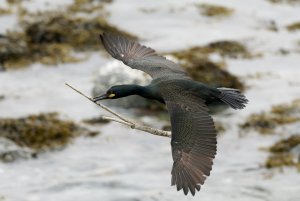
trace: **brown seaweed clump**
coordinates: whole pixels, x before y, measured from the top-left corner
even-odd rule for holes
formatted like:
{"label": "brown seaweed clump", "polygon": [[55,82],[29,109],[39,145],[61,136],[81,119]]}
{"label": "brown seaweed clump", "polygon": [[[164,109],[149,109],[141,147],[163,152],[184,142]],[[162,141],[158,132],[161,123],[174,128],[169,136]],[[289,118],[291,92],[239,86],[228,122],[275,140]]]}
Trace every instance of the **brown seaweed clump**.
{"label": "brown seaweed clump", "polygon": [[23,118],[15,119],[0,119],[0,136],[8,139],[14,142],[18,145],[22,147],[27,147],[37,152],[46,150],[50,150],[64,147],[66,145],[71,142],[73,138],[83,133],[87,133],[87,130],[80,127],[73,122],[72,121],[60,120],[57,113],[46,113],[48,114],[32,115]]}
{"label": "brown seaweed clump", "polygon": [[273,133],[275,128],[280,125],[283,125],[293,123],[300,121],[300,100],[296,100],[289,104],[283,104],[275,106],[273,106],[270,112],[264,112],[257,114],[253,114],[249,116],[245,123],[241,124],[240,127],[241,129],[246,130],[253,129],[258,131],[259,133],[264,134],[269,134]]}
{"label": "brown seaweed clump", "polygon": [[24,0],[6,0],[7,3],[11,5],[15,4],[19,4]]}
{"label": "brown seaweed clump", "polygon": [[289,25],[286,27],[288,31],[292,32],[296,31],[300,31],[300,22],[295,22],[297,23],[293,23]]}
{"label": "brown seaweed clump", "polygon": [[109,123],[110,121],[106,119],[104,119],[100,116],[101,117],[90,118],[92,119],[87,119],[83,120],[84,123],[93,125],[100,124],[100,125]]}
{"label": "brown seaweed clump", "polygon": [[243,83],[235,76],[231,74],[223,68],[224,64],[220,63],[216,63],[209,60],[207,56],[203,52],[203,48],[192,48],[185,50],[171,53],[171,55],[175,56],[180,62],[182,66],[194,80],[202,82],[210,85],[216,87],[225,87],[236,88],[241,90],[245,89]]}
{"label": "brown seaweed clump", "polygon": [[273,153],[278,153],[289,152],[295,147],[300,144],[300,135],[292,135],[292,136],[286,139],[281,140],[273,145],[269,148],[269,151]]}
{"label": "brown seaweed clump", "polygon": [[277,142],[268,149],[271,153],[271,154],[266,161],[265,166],[268,168],[280,167],[287,166],[292,166],[297,167],[300,171],[300,153],[293,153],[291,150],[297,146],[300,146],[300,135],[294,135],[286,139],[281,140]]}
{"label": "brown seaweed clump", "polygon": [[197,4],[197,6],[199,9],[201,14],[205,16],[219,18],[227,17],[232,15],[234,11],[233,9],[222,6],[209,4]]}
{"label": "brown seaweed clump", "polygon": [[7,15],[12,13],[13,12],[9,9],[3,8],[0,7],[0,16],[3,15]]}
{"label": "brown seaweed clump", "polygon": [[209,44],[204,47],[206,47],[208,52],[211,53],[218,53],[222,56],[224,57],[235,58],[252,58],[254,55],[251,54],[246,46],[241,43],[236,41],[231,41],[225,40],[223,41],[218,41],[210,43]]}
{"label": "brown seaweed clump", "polygon": [[[118,33],[131,38],[136,38],[136,37],[124,31],[120,30],[107,22],[105,17],[109,14],[103,8],[102,1],[86,0],[76,0],[74,3],[63,10],[59,12],[53,11],[30,13],[23,9],[20,13],[20,26],[24,31],[8,31],[4,37],[9,39],[3,44],[0,37],[0,64],[5,69],[27,66],[29,64],[37,62],[50,65],[55,65],[61,63],[68,63],[81,61],[84,58],[79,58],[76,52],[83,52],[94,51],[103,49],[99,40],[99,34],[105,31]],[[85,15],[86,16],[80,15],[82,13],[92,14],[91,16]]]}
{"label": "brown seaweed clump", "polygon": [[300,0],[266,0],[268,1],[275,4],[289,4],[293,5],[298,4],[300,3]]}
{"label": "brown seaweed clump", "polygon": [[194,53],[198,55],[198,56],[207,57],[212,53],[216,53],[223,57],[231,58],[235,59],[237,58],[250,59],[256,56],[259,56],[259,54],[255,54],[251,53],[245,45],[238,41],[228,40],[222,40],[218,41],[212,42],[206,45],[202,46],[193,47],[189,49],[190,53]]}

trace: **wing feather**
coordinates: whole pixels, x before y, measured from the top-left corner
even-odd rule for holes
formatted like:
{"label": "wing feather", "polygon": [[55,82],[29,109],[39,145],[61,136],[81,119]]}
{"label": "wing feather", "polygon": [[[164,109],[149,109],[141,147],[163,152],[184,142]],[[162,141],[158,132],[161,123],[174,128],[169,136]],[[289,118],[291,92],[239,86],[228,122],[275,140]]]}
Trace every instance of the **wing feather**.
{"label": "wing feather", "polygon": [[134,41],[128,39],[122,36],[113,34],[104,33],[100,36],[101,42],[102,40],[103,45],[107,51],[112,57],[121,61],[125,64],[134,69],[143,71],[149,75],[154,78],[160,77],[166,75],[174,74],[178,74],[186,77],[186,72],[178,65],[162,56],[158,56],[153,49],[140,44]]}
{"label": "wing feather", "polygon": [[216,154],[217,149],[216,132],[213,121],[208,112],[208,110],[203,100],[197,97],[190,95],[182,95],[185,93],[175,91],[170,95],[165,95],[164,98],[171,118],[172,132],[172,138],[171,142],[172,148],[172,154],[174,162],[171,173],[172,174],[171,185],[176,185],[178,190],[183,189],[184,194],[190,193],[195,196],[196,191],[199,191],[212,170],[213,160]]}

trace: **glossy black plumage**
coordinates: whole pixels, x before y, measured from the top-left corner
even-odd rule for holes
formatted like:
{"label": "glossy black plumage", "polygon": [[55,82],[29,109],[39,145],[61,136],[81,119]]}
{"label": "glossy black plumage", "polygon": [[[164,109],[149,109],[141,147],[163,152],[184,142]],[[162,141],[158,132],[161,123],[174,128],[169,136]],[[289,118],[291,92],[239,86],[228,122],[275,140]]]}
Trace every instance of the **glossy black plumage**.
{"label": "glossy black plumage", "polygon": [[104,33],[100,37],[102,42],[108,53],[125,64],[135,69],[141,70],[150,75],[153,79],[150,85],[144,87],[135,85],[127,85],[115,86],[108,90],[106,94],[95,98],[96,101],[106,98],[119,98],[134,94],[142,96],[146,98],[155,99],[166,104],[171,119],[172,133],[172,137],[171,141],[173,161],[171,185],[177,185],[177,190],[183,189],[185,195],[190,191],[193,196],[201,187],[205,181],[206,177],[210,175],[217,148],[216,132],[212,118],[210,117],[206,103],[213,100],[220,100],[226,103],[234,109],[243,109],[248,100],[237,89],[219,88],[214,88],[192,80],[180,66],[169,60],[157,55],[153,49],[141,45],[134,41],[129,40],[122,36]]}

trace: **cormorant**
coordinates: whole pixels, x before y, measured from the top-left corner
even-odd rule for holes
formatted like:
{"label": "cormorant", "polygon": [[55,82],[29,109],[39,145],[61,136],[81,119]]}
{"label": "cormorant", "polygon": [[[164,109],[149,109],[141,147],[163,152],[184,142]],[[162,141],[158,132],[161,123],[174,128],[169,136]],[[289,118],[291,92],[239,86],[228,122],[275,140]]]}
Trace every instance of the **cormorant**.
{"label": "cormorant", "polygon": [[107,52],[114,58],[119,60],[131,68],[143,71],[148,74],[153,78],[152,82],[147,86],[131,85],[121,85],[113,86],[103,95],[98,96],[93,99],[95,102],[104,99],[115,99],[125,97],[131,95],[139,95],[145,98],[156,100],[166,105],[171,119],[171,131],[172,133],[171,142],[173,161],[171,185],[176,185],[178,191],[183,189],[185,196],[190,191],[192,195],[195,195],[196,190],[199,191],[205,180],[210,174],[217,148],[216,132],[213,120],[209,114],[207,103],[211,102],[215,100],[224,102],[235,109],[243,109],[248,101],[242,93],[237,89],[225,88],[217,88],[211,87],[199,82],[192,80],[179,65],[163,57],[156,54],[154,50],[122,36],[113,34],[103,33],[100,38]]}

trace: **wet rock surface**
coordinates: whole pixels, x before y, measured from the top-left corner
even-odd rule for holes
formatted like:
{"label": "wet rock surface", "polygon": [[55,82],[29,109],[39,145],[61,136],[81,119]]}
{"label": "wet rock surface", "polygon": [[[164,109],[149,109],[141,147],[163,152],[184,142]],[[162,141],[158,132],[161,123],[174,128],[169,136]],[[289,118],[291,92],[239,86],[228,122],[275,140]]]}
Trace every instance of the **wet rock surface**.
{"label": "wet rock surface", "polygon": [[24,147],[21,147],[11,140],[8,139],[3,137],[0,137],[0,161],[8,163],[8,162],[12,162],[16,160],[23,159],[29,159],[36,156],[36,153],[32,150],[28,148]]}

